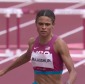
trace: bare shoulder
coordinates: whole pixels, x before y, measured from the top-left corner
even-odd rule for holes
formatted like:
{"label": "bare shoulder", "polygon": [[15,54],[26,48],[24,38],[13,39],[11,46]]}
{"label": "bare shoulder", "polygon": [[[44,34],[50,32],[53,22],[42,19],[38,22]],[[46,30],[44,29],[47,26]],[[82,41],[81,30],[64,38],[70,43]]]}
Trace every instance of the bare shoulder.
{"label": "bare shoulder", "polygon": [[68,47],[66,43],[62,38],[58,37],[55,42],[55,49],[60,52],[63,52],[68,50]]}
{"label": "bare shoulder", "polygon": [[57,43],[55,44],[59,46],[66,45],[66,43],[62,38],[58,37],[55,43]]}
{"label": "bare shoulder", "polygon": [[35,39],[36,38],[32,37],[28,40],[28,45],[32,45],[34,43]]}
{"label": "bare shoulder", "polygon": [[36,38],[32,37],[30,39],[29,37],[28,44],[28,49],[31,50],[33,45],[35,41],[35,39]]}

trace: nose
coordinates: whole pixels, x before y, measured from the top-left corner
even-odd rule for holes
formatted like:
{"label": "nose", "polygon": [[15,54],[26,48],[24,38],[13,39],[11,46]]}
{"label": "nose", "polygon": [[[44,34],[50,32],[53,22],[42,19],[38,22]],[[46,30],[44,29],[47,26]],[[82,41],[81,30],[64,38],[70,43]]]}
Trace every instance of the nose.
{"label": "nose", "polygon": [[44,23],[42,27],[44,30],[46,27],[46,25]]}

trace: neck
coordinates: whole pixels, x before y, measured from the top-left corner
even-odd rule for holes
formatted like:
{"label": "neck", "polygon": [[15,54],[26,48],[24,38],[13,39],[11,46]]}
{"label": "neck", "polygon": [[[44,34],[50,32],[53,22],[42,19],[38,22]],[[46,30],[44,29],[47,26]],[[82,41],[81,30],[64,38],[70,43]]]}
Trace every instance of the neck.
{"label": "neck", "polygon": [[49,35],[45,37],[41,37],[40,35],[39,40],[39,41],[41,44],[45,44],[51,40],[53,35],[52,33],[51,35]]}

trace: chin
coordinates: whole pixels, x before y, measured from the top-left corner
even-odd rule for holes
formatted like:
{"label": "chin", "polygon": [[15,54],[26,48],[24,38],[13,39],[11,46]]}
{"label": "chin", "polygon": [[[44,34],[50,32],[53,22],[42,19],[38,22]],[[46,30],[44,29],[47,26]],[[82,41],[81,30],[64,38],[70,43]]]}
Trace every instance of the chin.
{"label": "chin", "polygon": [[48,35],[46,34],[42,34],[39,36],[45,37]]}

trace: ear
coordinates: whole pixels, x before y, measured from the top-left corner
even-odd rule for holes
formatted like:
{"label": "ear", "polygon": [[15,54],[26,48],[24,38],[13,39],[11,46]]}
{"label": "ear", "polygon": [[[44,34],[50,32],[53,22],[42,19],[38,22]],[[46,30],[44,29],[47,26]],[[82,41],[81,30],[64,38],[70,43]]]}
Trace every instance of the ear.
{"label": "ear", "polygon": [[53,28],[54,28],[55,23],[52,24]]}
{"label": "ear", "polygon": [[52,23],[53,27],[55,24],[55,22],[53,20]]}
{"label": "ear", "polygon": [[55,23],[55,21],[53,24],[54,27]]}

